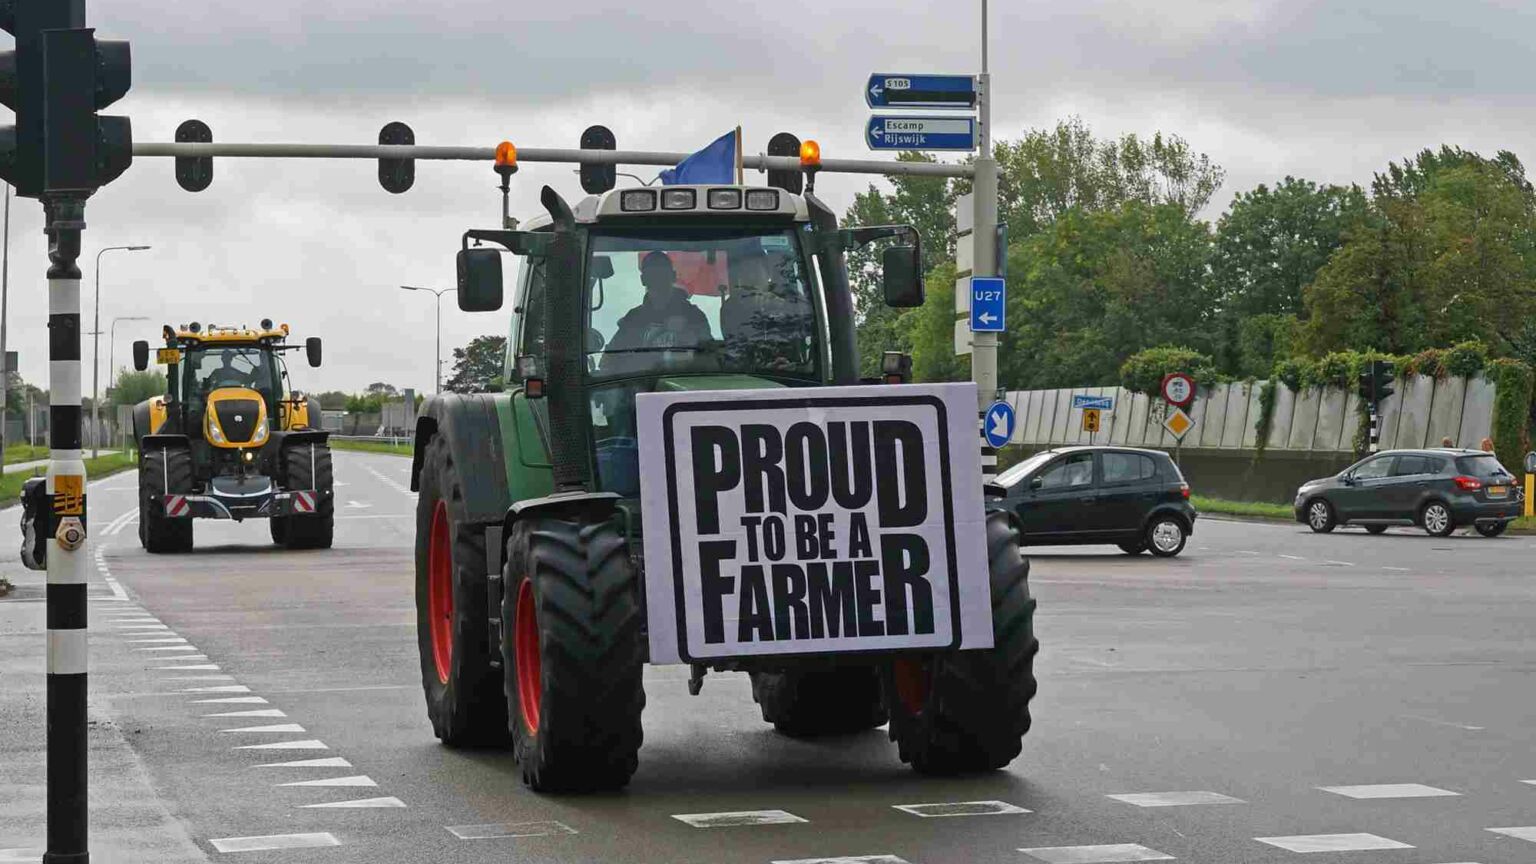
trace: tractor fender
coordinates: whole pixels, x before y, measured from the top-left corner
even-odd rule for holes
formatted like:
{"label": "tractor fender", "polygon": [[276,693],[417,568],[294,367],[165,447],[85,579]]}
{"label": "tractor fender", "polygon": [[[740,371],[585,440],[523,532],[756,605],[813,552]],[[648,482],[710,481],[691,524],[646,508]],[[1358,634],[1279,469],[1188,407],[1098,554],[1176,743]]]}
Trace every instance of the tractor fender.
{"label": "tractor fender", "polygon": [[327,443],[330,432],[325,430],[301,430],[299,431],[280,431],[271,433],[269,446],[279,450],[284,446],[313,443],[318,444]]}
{"label": "tractor fender", "polygon": [[140,447],[142,451],[146,451],[176,447],[190,447],[190,440],[186,434],[151,434],[142,436],[140,440]]}
{"label": "tractor fender", "polygon": [[459,466],[464,500],[464,513],[458,515],[468,524],[501,524],[511,502],[507,484],[506,461],[494,394],[451,394],[429,397],[423,403],[417,416],[410,481],[411,491],[419,491],[425,451],[434,437],[445,436],[454,464]]}
{"label": "tractor fender", "polygon": [[550,514],[569,515],[578,514],[586,521],[598,521],[614,513],[621,496],[612,492],[567,492],[514,502],[507,508],[499,526],[488,526],[486,548],[490,582],[491,600],[500,608],[501,576],[506,543],[518,521],[529,517]]}

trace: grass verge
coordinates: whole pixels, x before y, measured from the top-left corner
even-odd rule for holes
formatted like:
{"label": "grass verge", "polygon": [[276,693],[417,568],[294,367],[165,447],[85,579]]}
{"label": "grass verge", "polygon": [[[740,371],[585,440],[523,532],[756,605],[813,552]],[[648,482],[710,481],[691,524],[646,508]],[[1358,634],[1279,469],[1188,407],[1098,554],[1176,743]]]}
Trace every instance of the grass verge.
{"label": "grass verge", "polygon": [[46,447],[26,444],[6,443],[4,451],[4,464],[12,464],[39,460],[48,458],[50,450]]}
{"label": "grass verge", "polygon": [[[136,458],[133,454],[117,453],[85,460],[86,475],[89,480],[100,479],[117,473],[135,468],[137,464]],[[23,485],[29,479],[35,476],[43,476],[46,472],[42,466],[29,471],[21,471],[0,475],[0,506],[8,506],[17,502]]]}
{"label": "grass verge", "polygon": [[1290,505],[1265,502],[1241,502],[1196,495],[1191,500],[1199,514],[1224,515],[1282,521],[1294,521],[1294,512]]}
{"label": "grass verge", "polygon": [[412,445],[408,442],[393,443],[378,441],[365,441],[331,438],[329,442],[332,449],[406,456],[412,456]]}

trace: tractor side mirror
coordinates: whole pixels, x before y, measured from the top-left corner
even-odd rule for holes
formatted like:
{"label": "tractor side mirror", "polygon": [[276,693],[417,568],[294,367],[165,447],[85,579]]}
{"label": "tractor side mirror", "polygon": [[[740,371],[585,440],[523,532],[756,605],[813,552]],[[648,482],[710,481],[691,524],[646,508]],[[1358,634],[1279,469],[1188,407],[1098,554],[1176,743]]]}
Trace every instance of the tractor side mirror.
{"label": "tractor side mirror", "polygon": [[457,296],[459,308],[467,312],[497,311],[503,305],[503,281],[501,255],[497,250],[484,248],[466,248],[457,252]]}
{"label": "tractor side mirror", "polygon": [[317,368],[321,366],[322,358],[322,340],[318,337],[307,337],[305,344],[305,349],[308,363],[310,367]]}
{"label": "tractor side mirror", "polygon": [[893,308],[914,308],[924,305],[925,293],[917,246],[891,246],[884,250],[882,261],[883,265],[883,294],[886,305]]}
{"label": "tractor side mirror", "polygon": [[142,372],[147,370],[149,363],[149,346],[147,340],[135,340],[132,345],[133,363],[136,371]]}

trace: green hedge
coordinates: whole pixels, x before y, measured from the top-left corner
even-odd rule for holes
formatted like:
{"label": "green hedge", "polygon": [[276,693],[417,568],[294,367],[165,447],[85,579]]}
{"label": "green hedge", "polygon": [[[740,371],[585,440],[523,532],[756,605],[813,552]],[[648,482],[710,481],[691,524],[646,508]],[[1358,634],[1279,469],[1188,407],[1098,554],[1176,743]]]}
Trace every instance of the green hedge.
{"label": "green hedge", "polygon": [[1488,364],[1487,374],[1496,386],[1492,431],[1496,454],[1503,465],[1518,474],[1523,470],[1524,455],[1530,448],[1528,425],[1536,376],[1530,367],[1520,361],[1509,359],[1497,359]]}
{"label": "green hedge", "polygon": [[1209,356],[1183,346],[1160,346],[1139,351],[1127,358],[1120,370],[1122,387],[1134,393],[1141,393],[1155,396],[1159,394],[1163,378],[1168,374],[1179,372],[1191,375],[1199,385],[1207,385],[1224,381],[1226,377],[1217,372],[1215,365]]}

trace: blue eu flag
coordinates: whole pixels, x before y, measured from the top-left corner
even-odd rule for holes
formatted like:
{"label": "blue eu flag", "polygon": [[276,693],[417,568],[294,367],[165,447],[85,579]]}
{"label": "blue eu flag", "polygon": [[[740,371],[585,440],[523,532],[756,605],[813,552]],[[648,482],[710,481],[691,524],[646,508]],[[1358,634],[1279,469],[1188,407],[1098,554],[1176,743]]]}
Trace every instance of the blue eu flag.
{"label": "blue eu flag", "polygon": [[733,129],[704,148],[690,155],[673,168],[661,170],[660,177],[663,185],[705,184],[730,184],[735,182],[736,137],[738,132]]}

